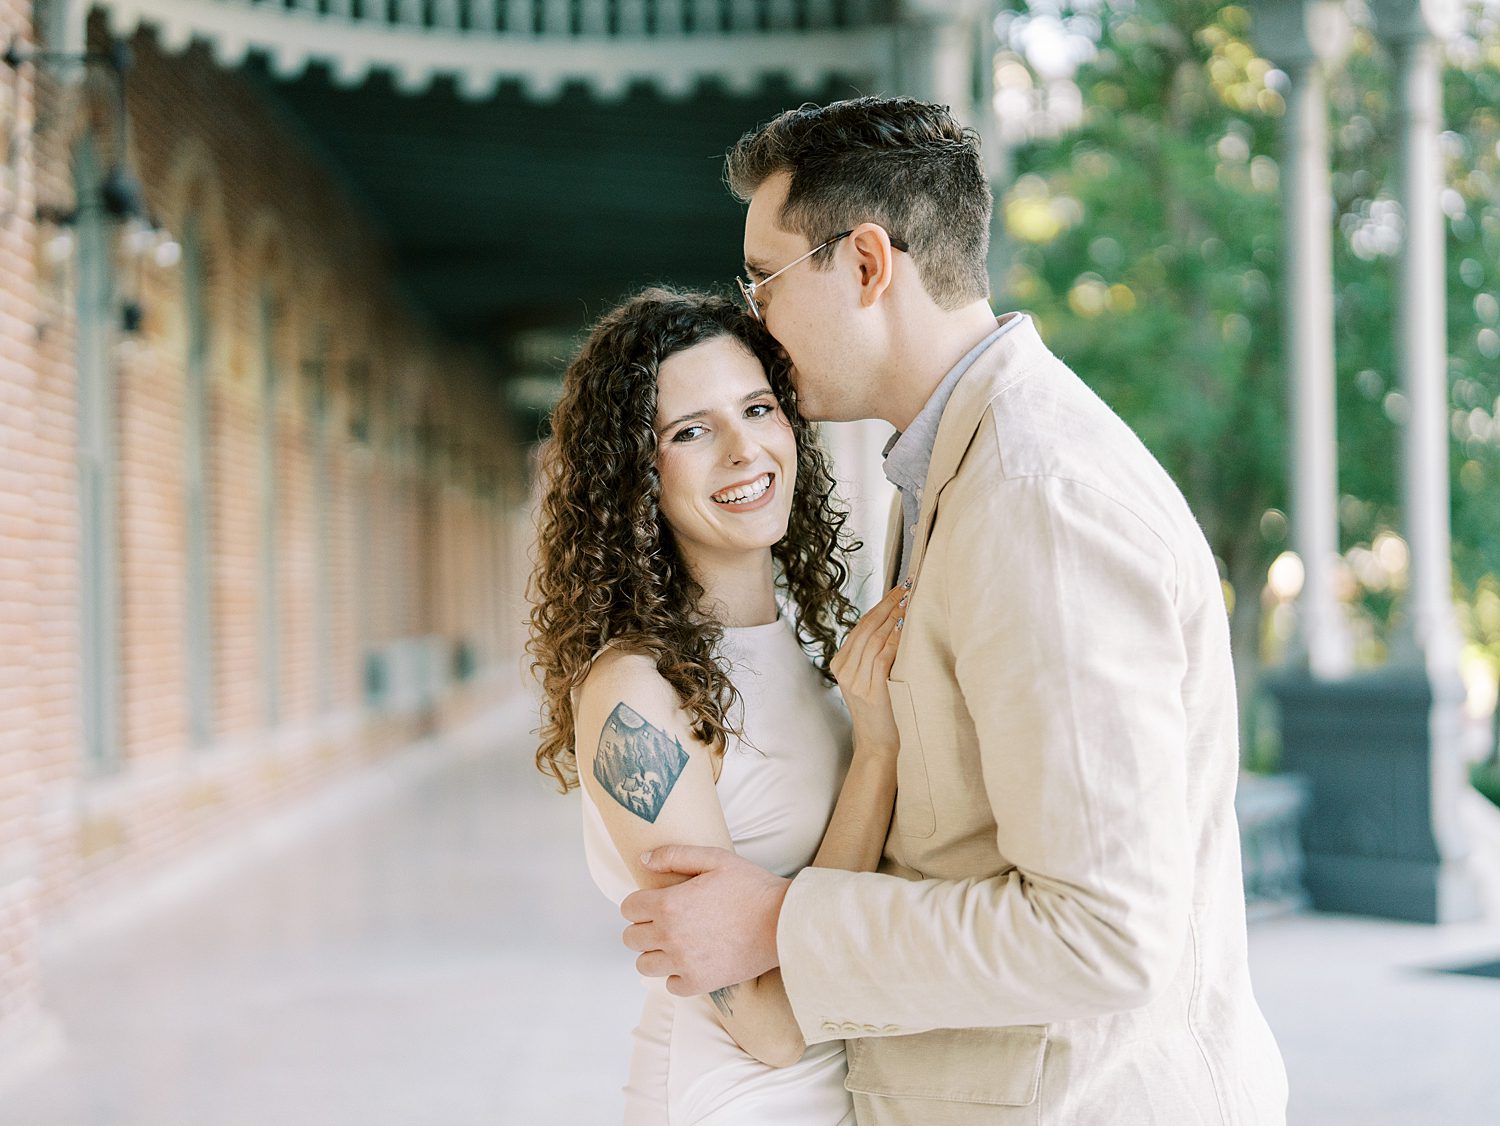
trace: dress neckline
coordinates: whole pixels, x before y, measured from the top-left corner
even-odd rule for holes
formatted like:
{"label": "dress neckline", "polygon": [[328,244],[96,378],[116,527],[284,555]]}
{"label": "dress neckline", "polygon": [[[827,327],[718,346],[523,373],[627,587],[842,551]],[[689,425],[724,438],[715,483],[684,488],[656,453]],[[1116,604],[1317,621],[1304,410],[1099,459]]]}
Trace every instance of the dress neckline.
{"label": "dress neckline", "polygon": [[784,626],[785,619],[779,610],[777,616],[769,623],[747,626],[722,626],[726,635],[747,636],[773,631]]}

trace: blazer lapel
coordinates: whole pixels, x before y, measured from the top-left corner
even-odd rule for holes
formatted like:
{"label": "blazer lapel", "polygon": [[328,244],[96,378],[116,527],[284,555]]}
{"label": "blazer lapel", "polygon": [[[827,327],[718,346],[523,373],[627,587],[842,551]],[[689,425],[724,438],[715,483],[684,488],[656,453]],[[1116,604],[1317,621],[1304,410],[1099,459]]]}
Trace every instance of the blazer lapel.
{"label": "blazer lapel", "polygon": [[[987,410],[994,399],[1025,376],[1040,359],[1049,356],[1029,315],[1012,313],[1023,320],[982,353],[959,381],[943,412],[922,496],[910,562],[905,569],[915,588],[942,490],[953,479]],[[899,497],[896,518],[900,520]],[[898,523],[896,533],[899,544],[900,528]]]}

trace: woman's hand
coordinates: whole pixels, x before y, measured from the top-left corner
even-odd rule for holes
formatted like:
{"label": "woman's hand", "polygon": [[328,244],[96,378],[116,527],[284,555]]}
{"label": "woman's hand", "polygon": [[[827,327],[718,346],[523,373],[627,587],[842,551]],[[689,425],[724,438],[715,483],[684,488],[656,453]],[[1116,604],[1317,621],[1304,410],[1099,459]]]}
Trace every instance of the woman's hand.
{"label": "woman's hand", "polygon": [[899,748],[899,735],[892,712],[887,681],[897,651],[908,593],[907,586],[895,587],[866,613],[849,633],[830,666],[851,715],[856,752],[872,752],[894,756]]}

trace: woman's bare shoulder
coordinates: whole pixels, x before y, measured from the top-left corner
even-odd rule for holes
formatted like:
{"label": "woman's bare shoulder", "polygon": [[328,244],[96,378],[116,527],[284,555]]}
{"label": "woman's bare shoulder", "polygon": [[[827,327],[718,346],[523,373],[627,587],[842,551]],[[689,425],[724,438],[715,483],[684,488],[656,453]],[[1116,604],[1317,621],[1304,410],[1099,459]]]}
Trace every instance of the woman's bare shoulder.
{"label": "woman's bare shoulder", "polygon": [[649,655],[620,648],[600,655],[581,686],[577,706],[576,747],[580,777],[626,865],[639,886],[661,886],[663,879],[639,867],[638,858],[642,850],[673,842],[731,847],[716,791],[712,752],[696,738],[676,693]]}
{"label": "woman's bare shoulder", "polygon": [[624,644],[613,644],[602,651],[595,659],[579,688],[579,710],[602,704],[608,708],[623,695],[637,697],[658,704],[669,702],[675,711],[677,703],[676,694],[656,667],[655,659],[641,649]]}

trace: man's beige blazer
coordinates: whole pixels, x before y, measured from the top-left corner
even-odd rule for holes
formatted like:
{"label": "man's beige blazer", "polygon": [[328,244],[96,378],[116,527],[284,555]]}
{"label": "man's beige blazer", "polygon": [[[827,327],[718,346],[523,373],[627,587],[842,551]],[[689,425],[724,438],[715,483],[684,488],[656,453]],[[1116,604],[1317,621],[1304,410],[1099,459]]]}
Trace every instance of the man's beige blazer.
{"label": "man's beige blazer", "polygon": [[793,880],[779,921],[778,942],[785,987],[808,1043],[848,1038],[849,1082],[861,1126],[972,1124],[1256,1126],[1284,1122],[1287,1082],[1278,1049],[1251,992],[1234,794],[1238,770],[1236,707],[1223,591],[1209,546],[1177,488],[1128,427],[1043,345],[1028,317],[988,348],[960,380],[942,416],[912,549],[913,587],[890,687],[901,738],[895,815],[879,874],[807,869]]}

